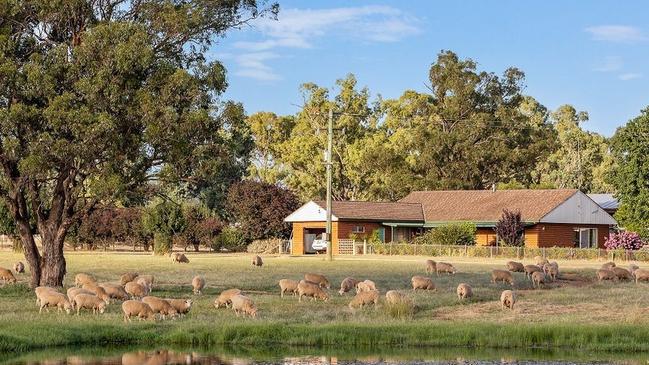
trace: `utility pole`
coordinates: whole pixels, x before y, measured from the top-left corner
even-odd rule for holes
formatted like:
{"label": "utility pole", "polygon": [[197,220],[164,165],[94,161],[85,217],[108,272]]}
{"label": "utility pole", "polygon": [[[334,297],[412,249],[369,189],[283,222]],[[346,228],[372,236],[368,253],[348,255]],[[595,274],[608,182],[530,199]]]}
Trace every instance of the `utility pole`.
{"label": "utility pole", "polygon": [[326,208],[327,212],[326,221],[327,258],[328,262],[333,260],[332,243],[332,160],[333,138],[333,109],[330,107],[328,117],[328,134],[326,160],[326,175],[327,185]]}

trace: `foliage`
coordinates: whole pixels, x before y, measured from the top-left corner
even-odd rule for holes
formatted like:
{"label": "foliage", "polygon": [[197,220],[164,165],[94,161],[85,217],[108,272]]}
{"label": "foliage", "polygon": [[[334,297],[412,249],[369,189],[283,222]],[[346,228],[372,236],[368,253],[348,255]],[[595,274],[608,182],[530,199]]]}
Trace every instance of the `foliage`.
{"label": "foliage", "polygon": [[12,236],[16,236],[17,234],[15,222],[8,209],[6,204],[4,201],[0,201],[0,234],[5,235]]}
{"label": "foliage", "polygon": [[415,239],[415,244],[426,244],[449,245],[474,245],[475,243],[476,225],[471,222],[450,222],[431,229]]}
{"label": "foliage", "polygon": [[181,205],[171,200],[155,199],[146,207],[142,216],[142,224],[144,229],[154,236],[154,251],[158,254],[165,254],[171,252],[173,239],[177,236],[183,233],[187,226],[187,223],[183,214]]}
{"label": "foliage", "polygon": [[649,108],[645,108],[639,116],[629,121],[625,126],[618,128],[611,142],[611,148],[614,159],[617,163],[613,170],[608,176],[609,180],[616,190],[616,196],[620,201],[620,207],[615,216],[621,226],[628,230],[637,232],[645,240],[649,240],[649,187],[646,183],[649,179]]}
{"label": "foliage", "polygon": [[299,207],[299,202],[295,194],[284,188],[269,183],[246,180],[235,184],[230,188],[227,198],[227,208],[236,223],[247,241],[276,237],[287,238],[290,234],[291,226],[284,222],[284,218],[294,211]]}
{"label": "foliage", "polygon": [[182,212],[185,226],[181,234],[182,239],[189,245],[193,246],[194,250],[198,252],[201,243],[211,248],[212,242],[221,231],[223,224],[217,217],[212,216],[211,212],[208,208],[192,202],[185,202],[182,207]]}
{"label": "foliage", "polygon": [[245,250],[248,243],[243,232],[237,227],[228,226],[223,228],[221,232],[212,242],[212,249],[215,251],[219,251],[223,250],[230,251],[240,251]]}
{"label": "foliage", "polygon": [[279,246],[282,242],[282,239],[272,238],[271,239],[255,240],[248,245],[246,251],[250,253],[256,253],[260,254],[269,253],[274,253],[279,250]]}
{"label": "foliage", "polygon": [[604,246],[609,250],[621,249],[628,250],[637,250],[643,247],[645,243],[642,239],[637,233],[628,231],[622,231],[610,234],[609,237],[606,238]]}
{"label": "foliage", "polygon": [[494,231],[495,231],[499,240],[503,242],[504,245],[511,246],[524,246],[524,225],[520,211],[516,211],[516,212],[505,209],[501,217],[494,227]]}
{"label": "foliage", "polygon": [[142,209],[138,207],[130,207],[126,208],[111,206],[105,206],[98,209],[93,210],[90,214],[82,219],[79,225],[73,228],[71,235],[80,243],[88,245],[90,249],[94,248],[98,242],[112,243],[120,242],[134,247],[140,243],[147,250],[152,233],[146,231],[143,226],[142,217]]}

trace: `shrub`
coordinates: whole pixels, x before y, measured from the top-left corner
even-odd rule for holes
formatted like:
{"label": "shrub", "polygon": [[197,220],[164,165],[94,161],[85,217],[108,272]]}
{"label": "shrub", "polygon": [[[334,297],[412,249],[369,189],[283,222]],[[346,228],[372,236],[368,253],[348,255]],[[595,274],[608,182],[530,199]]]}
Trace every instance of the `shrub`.
{"label": "shrub", "polygon": [[173,238],[184,231],[186,227],[186,222],[184,218],[182,209],[180,205],[172,201],[162,200],[156,199],[146,207],[142,219],[142,224],[145,230],[153,234],[154,238],[154,252],[157,254],[165,254],[171,251]]}
{"label": "shrub", "polygon": [[383,306],[383,310],[391,317],[397,319],[412,319],[416,311],[416,307],[411,300],[406,298],[406,299],[399,301],[395,303],[387,303]]}
{"label": "shrub", "polygon": [[225,227],[222,231],[214,240],[212,245],[212,249],[216,251],[224,249],[230,251],[240,251],[245,249],[247,242],[243,233],[241,230],[235,227]]}
{"label": "shrub", "polygon": [[524,225],[520,211],[513,212],[505,209],[500,219],[496,224],[494,230],[500,240],[502,240],[505,245],[512,246],[524,246]]}
{"label": "shrub", "polygon": [[414,242],[416,244],[426,244],[449,245],[474,245],[475,243],[476,225],[470,222],[454,222],[439,226],[416,238]]}
{"label": "shrub", "polygon": [[250,243],[247,247],[247,252],[252,253],[273,253],[280,250],[278,248],[281,243],[281,239],[275,238],[270,238],[272,239],[256,240]]}
{"label": "shrub", "polygon": [[604,246],[609,250],[621,249],[628,250],[637,250],[643,247],[645,243],[642,239],[639,234],[635,232],[625,231],[620,231],[622,232],[612,234],[606,238]]}

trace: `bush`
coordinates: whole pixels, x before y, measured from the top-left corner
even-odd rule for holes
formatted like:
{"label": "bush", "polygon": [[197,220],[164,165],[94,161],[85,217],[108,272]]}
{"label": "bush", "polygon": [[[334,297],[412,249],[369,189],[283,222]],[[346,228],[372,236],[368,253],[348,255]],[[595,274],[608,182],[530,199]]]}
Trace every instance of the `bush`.
{"label": "bush", "polygon": [[606,238],[604,246],[609,250],[621,249],[628,250],[637,250],[643,247],[645,243],[642,239],[639,234],[635,232],[625,231],[620,231],[622,232],[612,234]]}
{"label": "bush", "polygon": [[154,253],[158,255],[166,255],[172,251],[172,244],[173,240],[172,237],[166,234],[158,232],[154,234]]}
{"label": "bush", "polygon": [[500,219],[496,224],[494,230],[499,238],[505,245],[512,246],[524,246],[524,225],[520,211],[513,212],[505,209]]}
{"label": "bush", "polygon": [[235,227],[225,227],[222,231],[214,240],[212,246],[212,250],[218,251],[224,249],[230,251],[241,251],[246,248],[247,242],[243,233],[241,230]]}
{"label": "bush", "polygon": [[264,254],[265,253],[273,253],[280,250],[278,248],[281,243],[281,239],[275,238],[271,238],[273,239],[256,240],[251,243],[247,246],[247,252],[252,253]]}
{"label": "bush", "polygon": [[426,244],[449,245],[474,245],[475,243],[476,225],[470,222],[454,222],[439,226],[430,230],[424,234],[416,238],[414,242],[416,244]]}

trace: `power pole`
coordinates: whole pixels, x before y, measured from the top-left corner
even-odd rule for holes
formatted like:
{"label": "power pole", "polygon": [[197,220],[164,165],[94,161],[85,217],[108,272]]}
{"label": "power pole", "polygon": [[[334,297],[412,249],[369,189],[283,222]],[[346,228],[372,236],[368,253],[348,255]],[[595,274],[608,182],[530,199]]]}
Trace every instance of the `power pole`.
{"label": "power pole", "polygon": [[326,201],[327,219],[326,223],[327,255],[327,261],[333,261],[332,242],[332,160],[333,138],[333,109],[330,107],[328,117],[328,139],[327,144],[326,167],[327,192]]}

